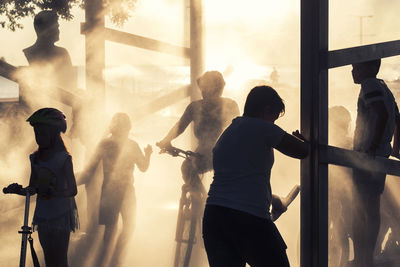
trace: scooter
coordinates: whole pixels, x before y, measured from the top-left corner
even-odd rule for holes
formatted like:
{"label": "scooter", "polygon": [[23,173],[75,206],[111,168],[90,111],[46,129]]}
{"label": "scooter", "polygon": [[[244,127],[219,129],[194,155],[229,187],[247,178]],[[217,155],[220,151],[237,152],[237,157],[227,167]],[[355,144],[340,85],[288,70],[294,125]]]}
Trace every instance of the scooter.
{"label": "scooter", "polygon": [[21,228],[22,230],[17,233],[22,234],[21,249],[20,258],[20,262],[19,267],[25,267],[26,263],[27,240],[30,244],[32,258],[34,267],[40,267],[38,259],[35,251],[33,246],[32,229],[28,224],[30,200],[30,196],[36,193],[35,189],[28,187],[24,188],[18,184],[14,183],[2,189],[4,194],[14,194],[23,195],[26,197],[25,201],[25,205],[24,224]]}

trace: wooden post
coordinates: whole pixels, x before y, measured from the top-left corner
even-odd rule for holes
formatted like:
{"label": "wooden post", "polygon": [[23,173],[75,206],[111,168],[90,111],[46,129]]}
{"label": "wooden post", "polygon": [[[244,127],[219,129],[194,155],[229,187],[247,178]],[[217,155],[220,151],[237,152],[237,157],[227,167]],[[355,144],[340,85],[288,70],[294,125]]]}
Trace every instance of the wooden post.
{"label": "wooden post", "polygon": [[197,100],[201,98],[200,92],[199,92],[196,81],[199,76],[204,72],[204,67],[203,44],[203,19],[202,0],[190,0],[190,64],[191,86],[190,95],[191,101]]}
{"label": "wooden post", "polygon": [[306,139],[311,142],[311,152],[308,158],[301,161],[301,267],[323,267],[328,266],[328,164],[320,162],[319,153],[319,144],[326,145],[328,141],[328,70],[327,65],[328,43],[328,0],[301,0],[301,130]]}
{"label": "wooden post", "polygon": [[[204,71],[203,41],[203,19],[202,0],[190,0],[190,72],[191,84],[189,94],[191,102],[197,100],[201,99],[201,94],[198,88],[196,80]],[[192,125],[191,130],[191,148],[194,149],[197,145],[197,140],[194,134]]]}
{"label": "wooden post", "polygon": [[92,98],[92,100],[96,102],[98,107],[104,107],[105,101],[105,84],[103,76],[103,72],[105,68],[105,49],[104,26],[105,28],[104,14],[102,6],[102,0],[85,0],[85,17],[86,21],[83,27],[82,31],[85,35],[86,67],[86,88]]}

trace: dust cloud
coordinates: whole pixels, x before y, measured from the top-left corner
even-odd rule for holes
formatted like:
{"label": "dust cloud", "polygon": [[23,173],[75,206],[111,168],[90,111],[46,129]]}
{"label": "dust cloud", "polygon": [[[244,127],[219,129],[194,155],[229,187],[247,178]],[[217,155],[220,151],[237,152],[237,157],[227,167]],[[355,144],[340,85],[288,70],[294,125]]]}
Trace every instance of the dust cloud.
{"label": "dust cloud", "polygon": [[[95,146],[102,138],[109,137],[109,126],[112,116],[117,112],[126,112],[131,118],[133,124],[128,137],[137,142],[142,150],[149,144],[154,147],[148,171],[142,173],[136,168],[133,174],[136,193],[136,222],[123,266],[172,266],[175,244],[174,238],[182,181],[180,169],[181,159],[158,153],[155,143],[162,139],[179,118],[189,103],[189,98],[177,99],[161,110],[138,118],[134,116],[138,108],[189,83],[190,79],[189,60],[106,41],[106,68],[103,73],[106,83],[106,96],[105,107],[100,111],[94,108],[86,108],[81,130],[93,133],[85,136],[90,144],[66,132],[63,138],[73,158],[75,172],[79,183],[79,174],[86,166]],[[223,0],[219,1],[205,0],[204,5],[204,45],[206,70],[219,70],[224,76],[226,84],[223,96],[232,98],[237,102],[242,113],[246,95],[253,86],[267,83],[276,89],[285,102],[287,112],[276,123],[288,132],[300,129],[300,3],[294,0],[276,1],[249,0],[245,2]],[[399,17],[389,5],[400,5],[394,1],[341,1],[331,1],[330,28],[330,50],[358,45],[360,38],[359,16],[374,15],[365,19],[364,43],[393,40],[399,35],[400,27],[390,27],[398,24]],[[168,0],[138,1],[132,17],[122,28],[117,28],[107,19],[108,27],[182,46],[189,46],[188,29],[188,1]],[[30,112],[17,110],[11,120],[6,117],[0,117],[1,129],[0,181],[3,186],[15,181],[26,186],[29,180],[29,162],[28,155],[36,149],[32,128],[25,121]],[[0,210],[4,215],[0,221],[0,266],[14,266],[19,259],[20,237],[16,230],[22,225],[23,213],[23,199],[16,196],[0,195]],[[69,50],[73,65],[77,66],[77,93],[86,94],[84,74],[84,36],[80,34],[79,26],[84,20],[83,10],[75,9],[73,22],[60,21],[60,41],[56,44]],[[349,66],[329,71],[330,87],[329,106],[343,106],[349,111],[351,118],[348,135],[351,140],[354,127],[358,87],[353,84]],[[89,223],[95,216],[87,210],[91,205],[84,185],[79,185],[76,199],[81,222],[81,230],[71,236],[70,254],[80,254],[76,250],[78,243],[93,231],[97,233],[90,246],[91,255],[82,255],[72,260],[91,263],[100,245],[104,227]],[[3,43],[0,54],[9,63],[19,66],[28,65],[21,50],[32,44],[36,38],[33,30],[32,19],[25,19],[25,30],[13,32],[0,29]],[[39,66],[38,70],[23,69],[20,73],[28,88],[40,88],[33,94],[26,90],[23,95],[37,106],[53,106],[66,112],[69,127],[74,123],[74,113],[71,107],[49,98],[49,90],[53,90],[53,83],[44,80],[38,85],[37,73],[42,71]],[[299,266],[300,202],[298,197],[276,223],[288,246],[288,254],[291,266]],[[275,152],[276,160],[271,176],[273,192],[284,197],[293,186],[300,183],[300,165],[298,161]],[[396,96],[400,90],[398,58],[383,60],[380,76],[390,82],[389,86]],[[172,142],[174,146],[184,149],[191,149],[191,134],[189,130]],[[198,241],[195,254],[198,264],[192,266],[208,266],[204,250]],[[211,182],[213,173],[208,173],[202,178],[207,188]],[[330,130],[330,142],[334,145],[334,137],[339,130],[332,126]],[[398,187],[390,186],[390,190],[399,205]],[[42,257],[36,232],[34,236],[36,249]],[[278,80],[271,79],[274,66],[278,73]],[[99,170],[95,177],[100,185],[103,177]],[[92,114],[100,115],[94,121]],[[394,179],[388,179],[392,183],[396,183]],[[330,114],[330,121],[335,118]]]}

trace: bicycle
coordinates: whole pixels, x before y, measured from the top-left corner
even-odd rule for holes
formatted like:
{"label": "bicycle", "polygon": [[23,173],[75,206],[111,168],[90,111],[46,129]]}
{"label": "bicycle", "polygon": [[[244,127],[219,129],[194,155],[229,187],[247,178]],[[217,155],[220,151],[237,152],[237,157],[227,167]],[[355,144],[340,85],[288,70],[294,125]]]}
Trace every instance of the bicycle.
{"label": "bicycle", "polygon": [[[189,265],[193,247],[197,243],[196,232],[200,233],[201,221],[201,215],[204,208],[204,193],[200,188],[196,188],[189,184],[184,184],[182,187],[182,191],[180,199],[178,215],[175,238],[176,244],[174,260],[174,267],[188,267]],[[160,153],[166,153],[174,157],[181,157],[192,161],[194,157],[201,157],[200,154],[190,151],[185,151],[175,147],[169,147],[160,149]]]}

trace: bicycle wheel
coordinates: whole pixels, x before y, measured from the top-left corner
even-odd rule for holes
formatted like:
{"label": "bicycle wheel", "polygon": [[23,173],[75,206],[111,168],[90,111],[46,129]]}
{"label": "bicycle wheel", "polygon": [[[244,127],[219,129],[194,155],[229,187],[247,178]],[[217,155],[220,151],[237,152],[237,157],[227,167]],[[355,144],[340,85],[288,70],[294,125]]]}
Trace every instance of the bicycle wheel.
{"label": "bicycle wheel", "polygon": [[178,218],[176,236],[176,247],[175,252],[174,267],[188,267],[189,265],[193,246],[196,241],[195,237],[198,218],[197,217],[198,204],[194,203],[191,196],[186,198],[186,201],[181,198],[181,203],[184,202],[184,203],[180,205],[181,207],[179,211]]}

